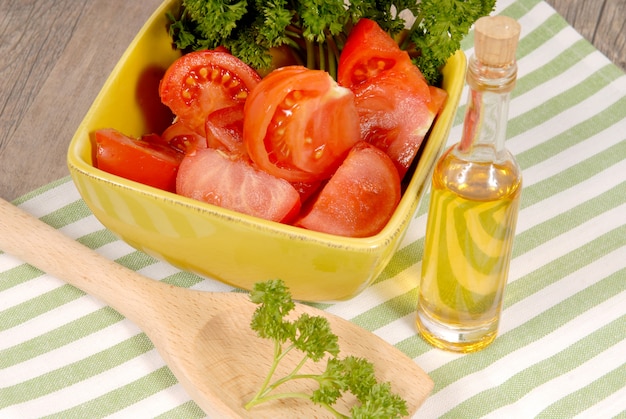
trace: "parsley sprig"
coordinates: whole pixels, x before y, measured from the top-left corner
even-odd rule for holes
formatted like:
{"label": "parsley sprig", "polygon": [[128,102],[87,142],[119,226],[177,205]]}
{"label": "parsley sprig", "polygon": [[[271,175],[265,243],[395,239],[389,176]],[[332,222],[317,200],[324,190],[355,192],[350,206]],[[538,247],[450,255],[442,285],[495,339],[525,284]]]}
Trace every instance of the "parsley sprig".
{"label": "parsley sprig", "polygon": [[[347,392],[352,393],[360,403],[351,408],[351,416],[355,418],[397,418],[408,414],[406,403],[401,397],[393,393],[389,383],[379,383],[376,378],[373,364],[365,359],[352,356],[338,358],[339,351],[338,338],[331,330],[328,320],[320,316],[313,316],[303,313],[296,320],[290,321],[285,317],[296,307],[289,291],[282,280],[272,280],[255,284],[250,296],[251,301],[259,305],[251,319],[251,327],[262,338],[271,339],[274,343],[273,361],[269,371],[257,394],[245,406],[248,410],[261,403],[281,398],[304,398],[322,406],[338,418],[349,417],[335,409],[333,405]],[[279,392],[280,386],[288,381],[300,379],[315,380],[320,386],[310,394],[297,392]],[[300,361],[291,372],[281,378],[273,378],[282,359],[292,351],[300,351],[302,356]],[[322,361],[326,357],[326,370],[319,374],[305,374],[300,372],[305,363]]]}
{"label": "parsley sprig", "polygon": [[[254,68],[265,69],[271,66],[270,47],[288,46],[308,67],[323,69],[336,77],[336,67],[343,45],[352,26],[362,17],[373,19],[391,35],[401,40],[401,47],[410,52],[416,64],[431,84],[435,84],[441,79],[440,69],[446,61],[460,46],[460,42],[475,21],[482,16],[487,15],[494,9],[496,0],[351,0],[347,6],[343,0],[183,0],[179,16],[168,15],[171,22],[170,33],[176,46],[183,50],[213,49],[223,45],[235,55]],[[404,33],[408,20],[414,20],[412,27]]]}

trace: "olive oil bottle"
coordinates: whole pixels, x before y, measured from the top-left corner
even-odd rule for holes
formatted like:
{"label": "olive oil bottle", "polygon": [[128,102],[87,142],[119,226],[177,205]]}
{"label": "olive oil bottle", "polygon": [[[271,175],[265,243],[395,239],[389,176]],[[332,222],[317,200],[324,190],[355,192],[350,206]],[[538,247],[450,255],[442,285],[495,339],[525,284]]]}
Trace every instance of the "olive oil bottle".
{"label": "olive oil bottle", "polygon": [[475,51],[468,63],[467,78],[469,93],[462,136],[459,142],[446,150],[436,164],[433,175],[417,311],[417,327],[424,339],[438,348],[459,352],[473,352],[484,348],[494,340],[497,334],[504,290],[507,279],[522,186],[521,171],[513,156],[505,147],[506,132],[510,94],[515,85],[517,74],[515,55],[521,27],[514,19],[502,16],[488,16],[478,20],[475,25]]}

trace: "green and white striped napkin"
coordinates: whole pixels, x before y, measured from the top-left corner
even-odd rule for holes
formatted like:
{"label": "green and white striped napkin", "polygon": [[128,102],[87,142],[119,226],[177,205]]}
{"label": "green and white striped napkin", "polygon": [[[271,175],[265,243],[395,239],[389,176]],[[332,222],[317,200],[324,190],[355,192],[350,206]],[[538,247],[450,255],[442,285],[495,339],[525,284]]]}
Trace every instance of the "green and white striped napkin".
{"label": "green and white striped napkin", "polygon": [[[499,338],[483,352],[466,355],[451,354],[429,347],[416,333],[414,323],[428,196],[423,201],[398,252],[376,283],[352,300],[322,307],[376,333],[406,353],[433,378],[436,387],[416,416],[421,418],[626,417],[626,75],[573,30],[551,7],[539,0],[499,0],[496,11],[518,19],[523,29],[518,51],[519,79],[511,101],[508,148],[516,155],[524,173],[524,189]],[[177,382],[144,334],[133,324],[97,300],[0,251],[0,418],[58,417],[156,417],[189,418],[205,416]],[[15,201],[17,205],[103,255],[152,278],[185,287],[215,291],[230,291],[232,287],[178,270],[129,247],[103,228],[80,198],[68,177]],[[460,138],[463,105],[451,133],[450,144]],[[470,34],[463,45],[470,56],[473,39]]]}

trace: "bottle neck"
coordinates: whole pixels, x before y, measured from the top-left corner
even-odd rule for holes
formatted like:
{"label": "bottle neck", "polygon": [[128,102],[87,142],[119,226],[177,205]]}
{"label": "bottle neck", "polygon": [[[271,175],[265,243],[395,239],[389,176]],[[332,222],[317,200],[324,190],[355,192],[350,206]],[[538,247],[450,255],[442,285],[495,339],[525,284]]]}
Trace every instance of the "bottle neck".
{"label": "bottle neck", "polygon": [[515,62],[505,67],[492,67],[482,64],[473,55],[468,62],[467,82],[469,89],[469,94],[462,137],[456,151],[465,158],[474,161],[492,161],[496,162],[506,158],[508,154],[505,147],[506,133],[510,95],[515,85],[517,74],[517,66]]}

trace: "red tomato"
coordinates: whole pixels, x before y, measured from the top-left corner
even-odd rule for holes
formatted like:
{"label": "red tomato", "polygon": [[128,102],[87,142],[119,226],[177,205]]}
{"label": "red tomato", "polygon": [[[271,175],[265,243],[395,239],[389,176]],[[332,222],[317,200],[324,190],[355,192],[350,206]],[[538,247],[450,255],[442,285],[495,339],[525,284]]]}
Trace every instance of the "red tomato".
{"label": "red tomato", "polygon": [[100,169],[119,176],[151,186],[174,192],[177,173],[183,155],[170,147],[158,142],[149,142],[144,140],[131,138],[114,129],[103,129],[95,131],[96,147],[96,166]]}
{"label": "red tomato", "polygon": [[396,42],[373,20],[362,18],[352,29],[340,56],[337,80],[340,85],[351,88],[376,76],[388,70],[394,70],[414,72],[424,80],[423,74],[413,64],[407,52],[400,49]]}
{"label": "red tomato", "polygon": [[212,148],[222,150],[234,156],[247,158],[247,152],[243,140],[243,131],[244,109],[243,103],[228,107],[216,110],[209,114],[206,120],[205,128],[207,140],[207,145]]}
{"label": "red tomato", "polygon": [[253,69],[237,58],[229,53],[218,50],[206,50],[186,54],[179,58],[169,67],[160,83],[159,92],[161,99],[184,124],[197,133],[204,136],[205,122],[206,118],[212,111],[244,102],[249,92],[260,82],[260,77]]}
{"label": "red tomato", "polygon": [[355,103],[359,114],[362,138],[385,151],[393,161],[402,179],[414,159],[445,97],[438,94],[444,90],[438,90],[436,100],[431,100],[431,90],[418,68],[412,63],[408,54],[400,49],[394,40],[373,21],[366,19],[361,19],[351,32],[341,55],[338,70],[338,79],[340,84],[351,87],[355,95]]}
{"label": "red tomato", "polygon": [[337,171],[303,213],[294,225],[309,229],[333,234],[354,237],[366,237],[378,233],[386,224],[391,217],[401,197],[400,180],[392,162],[384,152],[365,142],[361,142],[355,146]]}
{"label": "red tomato", "polygon": [[392,160],[401,178],[403,178],[417,153],[422,142],[428,132],[437,113],[430,110],[430,94],[427,88],[425,96],[413,88],[413,77],[405,72],[388,71],[367,82],[361,84],[354,89],[356,105],[359,113],[362,138],[386,152]]}
{"label": "red tomato", "polygon": [[199,150],[195,153],[187,155],[181,163],[176,185],[176,189],[178,194],[246,214],[278,222],[288,222],[297,214],[300,208],[300,200],[298,192],[286,181],[282,180],[254,168],[247,161],[232,158],[220,151],[209,148]]}
{"label": "red tomato", "polygon": [[268,173],[292,182],[313,182],[330,177],[353,145],[360,140],[359,123],[352,92],[348,89],[340,87],[325,71],[312,70],[299,66],[287,66],[274,71],[264,78],[252,92],[245,103],[244,112],[243,139],[249,155],[253,162]]}
{"label": "red tomato", "polygon": [[164,143],[176,149],[184,154],[188,154],[194,152],[199,148],[207,148],[207,139],[188,128],[179,121],[175,122],[166,129],[161,136]]}

